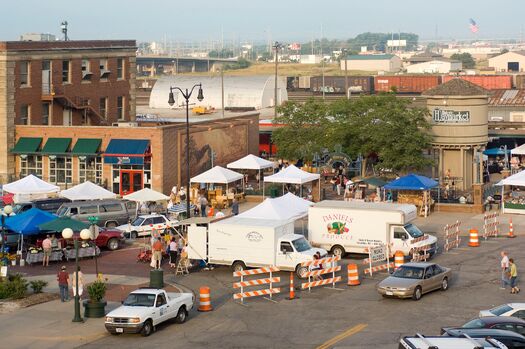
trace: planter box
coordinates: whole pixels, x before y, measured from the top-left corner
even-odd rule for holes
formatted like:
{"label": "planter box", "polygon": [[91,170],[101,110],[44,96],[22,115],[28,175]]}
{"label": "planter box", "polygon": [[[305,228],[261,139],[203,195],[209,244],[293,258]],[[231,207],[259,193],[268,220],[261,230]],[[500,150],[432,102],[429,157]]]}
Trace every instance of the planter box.
{"label": "planter box", "polygon": [[100,318],[105,316],[105,307],[108,303],[106,301],[96,302],[98,303],[93,303],[88,300],[84,300],[83,302],[84,310],[84,317],[89,318]]}

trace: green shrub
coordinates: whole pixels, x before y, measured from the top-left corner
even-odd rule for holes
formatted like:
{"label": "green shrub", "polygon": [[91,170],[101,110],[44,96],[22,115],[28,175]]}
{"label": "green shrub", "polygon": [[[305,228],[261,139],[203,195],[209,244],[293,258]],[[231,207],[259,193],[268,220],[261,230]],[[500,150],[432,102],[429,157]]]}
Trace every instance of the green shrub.
{"label": "green shrub", "polygon": [[30,285],[34,293],[41,293],[43,288],[47,286],[48,284],[48,282],[43,280],[33,280],[35,281],[30,281]]}
{"label": "green shrub", "polygon": [[100,280],[97,280],[91,284],[87,286],[87,290],[89,295],[90,301],[94,303],[99,302],[104,298],[106,291],[107,288],[105,282],[104,282]]}
{"label": "green shrub", "polygon": [[20,274],[14,274],[16,275],[11,275],[6,279],[0,282],[0,299],[4,299],[9,298],[18,299],[26,297],[28,286],[28,282],[22,278]]}

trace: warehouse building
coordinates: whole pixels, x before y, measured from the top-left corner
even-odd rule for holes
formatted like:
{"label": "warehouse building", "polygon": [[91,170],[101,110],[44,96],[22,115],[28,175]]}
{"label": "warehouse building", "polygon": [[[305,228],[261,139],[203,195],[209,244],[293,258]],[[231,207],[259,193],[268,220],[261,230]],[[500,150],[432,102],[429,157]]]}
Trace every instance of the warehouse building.
{"label": "warehouse building", "polygon": [[503,54],[488,59],[488,66],[495,69],[496,72],[525,72],[525,51],[514,51],[512,52],[507,52]]}
{"label": "warehouse building", "polygon": [[406,68],[407,73],[416,74],[447,74],[453,72],[461,71],[462,67],[462,63],[458,61],[451,60],[444,58],[439,58],[428,61],[409,65]]}
{"label": "warehouse building", "polygon": [[[346,58],[346,70],[371,71],[375,71],[396,72],[400,70],[402,66],[402,61],[398,56],[390,54],[383,54],[379,55],[351,55]],[[343,71],[345,68],[345,60],[341,60],[340,66]]]}

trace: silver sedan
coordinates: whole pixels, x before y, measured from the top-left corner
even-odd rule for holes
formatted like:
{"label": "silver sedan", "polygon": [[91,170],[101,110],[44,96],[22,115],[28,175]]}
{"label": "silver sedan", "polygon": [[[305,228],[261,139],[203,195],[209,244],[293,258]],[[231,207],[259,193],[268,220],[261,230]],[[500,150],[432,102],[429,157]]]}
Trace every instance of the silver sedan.
{"label": "silver sedan", "polygon": [[448,289],[451,272],[450,268],[443,267],[435,263],[421,262],[414,263],[412,262],[404,264],[391,275],[377,285],[377,289],[380,294],[385,297],[413,298],[415,300],[419,300],[423,294],[440,289],[444,291]]}

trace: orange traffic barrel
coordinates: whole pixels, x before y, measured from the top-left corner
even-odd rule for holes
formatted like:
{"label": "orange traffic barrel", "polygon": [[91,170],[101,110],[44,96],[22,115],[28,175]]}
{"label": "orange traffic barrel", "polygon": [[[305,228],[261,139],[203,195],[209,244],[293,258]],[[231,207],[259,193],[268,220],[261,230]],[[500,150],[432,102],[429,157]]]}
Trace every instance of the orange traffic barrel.
{"label": "orange traffic barrel", "polygon": [[357,264],[349,264],[347,265],[348,279],[348,286],[355,286],[360,285],[358,270],[358,268]]}
{"label": "orange traffic barrel", "polygon": [[479,241],[478,230],[476,229],[470,229],[469,232],[469,241],[468,245],[471,247],[479,247],[480,245]]}
{"label": "orange traffic barrel", "polygon": [[203,312],[207,312],[212,310],[210,292],[210,288],[206,286],[202,286],[204,287],[200,287],[199,294],[199,306],[198,311]]}
{"label": "orange traffic barrel", "polygon": [[401,251],[396,251],[395,254],[394,261],[395,269],[398,269],[402,264],[403,266],[404,262],[405,257],[403,252]]}

